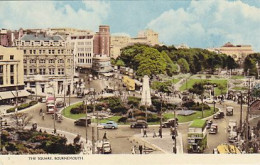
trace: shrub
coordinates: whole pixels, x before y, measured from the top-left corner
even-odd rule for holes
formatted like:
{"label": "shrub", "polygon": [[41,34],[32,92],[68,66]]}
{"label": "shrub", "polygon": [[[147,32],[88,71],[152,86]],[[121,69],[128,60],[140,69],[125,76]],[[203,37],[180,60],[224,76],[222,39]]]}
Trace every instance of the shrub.
{"label": "shrub", "polygon": [[84,109],[82,109],[79,107],[73,107],[75,108],[71,108],[70,113],[73,114],[79,114],[84,112]]}
{"label": "shrub", "polygon": [[141,100],[141,98],[135,97],[130,96],[129,98],[128,96],[128,105],[133,105],[134,107],[138,107],[139,104]]}
{"label": "shrub", "polygon": [[121,122],[122,123],[126,123],[127,119],[127,117],[122,117],[118,119],[119,124]]}
{"label": "shrub", "polygon": [[142,116],[145,117],[145,112],[139,111],[141,110],[136,110],[134,113],[134,117],[138,116]]}
{"label": "shrub", "polygon": [[37,101],[32,101],[28,104],[31,106],[32,106],[38,103]]}
{"label": "shrub", "polygon": [[[202,104],[199,104],[199,107],[196,103],[191,109],[193,110],[202,111]],[[206,104],[203,104],[203,109],[205,110],[210,109],[210,106]]]}
{"label": "shrub", "polygon": [[139,120],[145,120],[145,117],[141,116],[137,116],[136,119]]}
{"label": "shrub", "polygon": [[156,122],[160,121],[160,117],[159,117],[155,114],[151,114],[153,115],[149,114],[147,118],[147,122]]}
{"label": "shrub", "polygon": [[183,103],[184,108],[185,107],[189,108],[193,107],[196,103],[192,100],[189,100]]}

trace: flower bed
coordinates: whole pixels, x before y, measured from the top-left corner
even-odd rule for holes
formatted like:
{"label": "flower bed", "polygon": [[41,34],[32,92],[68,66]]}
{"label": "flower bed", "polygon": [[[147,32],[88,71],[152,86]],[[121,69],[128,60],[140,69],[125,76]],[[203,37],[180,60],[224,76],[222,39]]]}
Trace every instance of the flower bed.
{"label": "flower bed", "polygon": [[[25,109],[34,105],[38,103],[37,101],[30,101],[32,102],[22,104],[17,107],[18,112],[19,111]],[[7,109],[6,113],[10,113],[15,112],[15,107],[13,108]]]}

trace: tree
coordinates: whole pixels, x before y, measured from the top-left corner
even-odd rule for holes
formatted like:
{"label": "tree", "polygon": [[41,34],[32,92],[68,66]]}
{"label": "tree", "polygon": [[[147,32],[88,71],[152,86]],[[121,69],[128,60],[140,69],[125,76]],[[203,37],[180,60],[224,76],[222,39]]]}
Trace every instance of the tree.
{"label": "tree", "polygon": [[118,66],[125,66],[125,64],[123,60],[120,59],[116,61],[115,65]]}
{"label": "tree", "polygon": [[232,70],[238,67],[238,66],[234,59],[230,56],[228,56],[226,60],[227,66],[227,70],[228,68],[231,72],[231,76],[232,74]]}
{"label": "tree", "polygon": [[180,67],[180,71],[183,73],[188,73],[190,70],[188,62],[185,60],[187,59],[181,58],[177,61],[177,63]]}
{"label": "tree", "polygon": [[203,83],[196,83],[192,86],[193,87],[189,89],[189,92],[194,94],[201,95],[203,94],[205,90],[204,85]]}
{"label": "tree", "polygon": [[30,115],[27,113],[15,113],[10,117],[13,119],[14,119],[17,126],[18,127],[22,128],[22,129],[26,126],[28,125],[32,118],[32,115]]}

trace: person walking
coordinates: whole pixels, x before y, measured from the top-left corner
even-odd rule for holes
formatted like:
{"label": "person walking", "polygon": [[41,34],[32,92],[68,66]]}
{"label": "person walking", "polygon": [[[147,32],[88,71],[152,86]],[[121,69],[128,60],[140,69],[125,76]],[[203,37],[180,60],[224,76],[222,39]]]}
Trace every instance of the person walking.
{"label": "person walking", "polygon": [[153,138],[156,137],[157,137],[155,130],[153,128]]}
{"label": "person walking", "polygon": [[159,135],[162,139],[162,129],[160,127],[159,129],[158,133],[159,131]]}
{"label": "person walking", "polygon": [[105,139],[106,140],[107,139],[107,135],[106,130],[103,136],[103,141]]}
{"label": "person walking", "polygon": [[141,146],[140,144],[139,147],[140,154],[142,154],[143,148],[142,144]]}
{"label": "person walking", "polygon": [[143,132],[143,137],[149,137],[147,135],[147,131],[144,127]]}
{"label": "person walking", "polygon": [[41,116],[43,111],[44,110],[40,109],[39,114]]}
{"label": "person walking", "polygon": [[132,146],[131,152],[132,154],[136,154],[135,148],[136,148],[135,144],[134,146]]}
{"label": "person walking", "polygon": [[43,111],[42,115],[42,119],[43,121],[45,117],[45,113]]}

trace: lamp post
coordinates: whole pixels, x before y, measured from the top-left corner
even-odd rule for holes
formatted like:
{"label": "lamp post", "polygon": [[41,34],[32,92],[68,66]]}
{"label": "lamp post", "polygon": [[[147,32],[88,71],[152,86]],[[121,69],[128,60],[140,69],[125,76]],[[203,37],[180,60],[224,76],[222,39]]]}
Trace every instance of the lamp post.
{"label": "lamp post", "polygon": [[0,155],[2,151],[2,144],[1,142],[2,138],[1,140],[2,132],[2,117],[0,117]]}
{"label": "lamp post", "polygon": [[243,98],[242,91],[240,91],[240,135],[242,132],[242,108]]}
{"label": "lamp post", "polygon": [[249,129],[248,131],[249,123],[249,119],[248,121],[249,116],[250,106],[250,90],[251,84],[250,79],[249,77],[248,84],[249,88],[248,89],[248,103],[247,107],[246,120],[246,131],[245,135],[246,145],[246,153],[248,153],[248,143],[249,139],[248,135]]}
{"label": "lamp post", "polygon": [[215,108],[216,102],[217,101],[213,100],[214,108],[214,114],[215,112]]}
{"label": "lamp post", "polygon": [[162,139],[162,104],[163,100],[162,97],[162,93],[160,94],[161,96],[161,101],[160,114],[160,126],[159,135]]}
{"label": "lamp post", "polygon": [[176,116],[176,112],[174,108],[174,129],[175,133],[174,131],[175,136],[174,141],[174,150],[176,155],[177,153],[177,148],[176,150],[177,143],[176,145],[177,142],[177,138],[176,140],[177,136],[177,126],[176,128],[177,124],[177,120],[176,122],[177,119]]}

